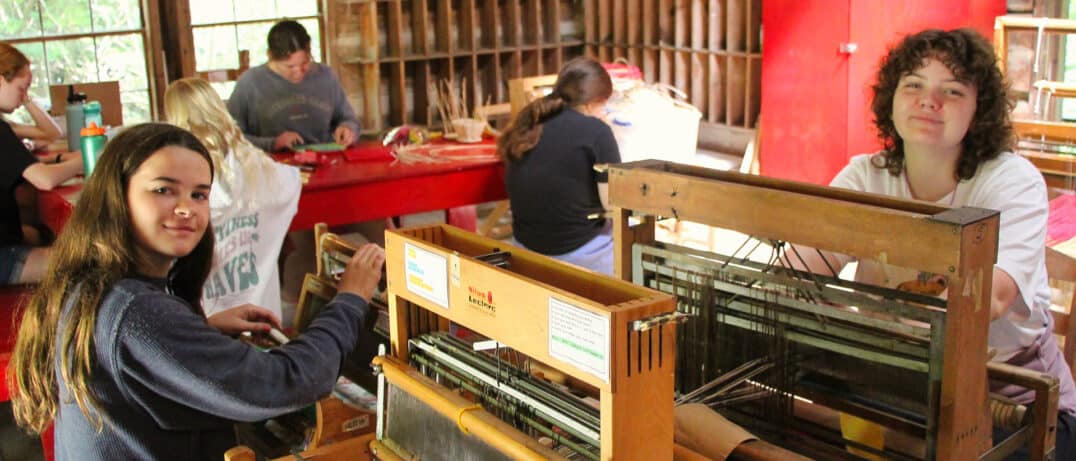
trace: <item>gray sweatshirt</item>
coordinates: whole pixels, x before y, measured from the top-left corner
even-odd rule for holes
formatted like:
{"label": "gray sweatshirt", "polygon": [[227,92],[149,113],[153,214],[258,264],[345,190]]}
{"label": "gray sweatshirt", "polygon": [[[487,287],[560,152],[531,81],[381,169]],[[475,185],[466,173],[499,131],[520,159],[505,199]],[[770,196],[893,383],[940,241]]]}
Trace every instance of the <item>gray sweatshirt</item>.
{"label": "gray sweatshirt", "polygon": [[106,294],[100,306],[94,332],[94,356],[90,388],[99,401],[104,422],[103,431],[98,434],[70,396],[57,369],[61,403],[55,426],[56,460],[199,460],[222,459],[224,451],[236,445],[232,424],[236,421],[257,421],[300,409],[332,391],[344,356],[355,348],[368,308],[363,298],[342,292],[333,299],[300,337],[281,347],[265,352],[225,335],[212,327],[183,300],[166,293],[160,280],[127,278],[120,281]]}
{"label": "gray sweatshirt", "polygon": [[357,136],[360,132],[360,125],[338,79],[331,69],[318,63],[311,63],[311,69],[300,83],[293,84],[274,72],[265,64],[250,69],[239,78],[227,104],[228,110],[246,137],[256,146],[268,152],[273,152],[273,139],[285,131],[296,131],[303,139],[303,144],[334,142],[333,131],[340,125],[349,126]]}

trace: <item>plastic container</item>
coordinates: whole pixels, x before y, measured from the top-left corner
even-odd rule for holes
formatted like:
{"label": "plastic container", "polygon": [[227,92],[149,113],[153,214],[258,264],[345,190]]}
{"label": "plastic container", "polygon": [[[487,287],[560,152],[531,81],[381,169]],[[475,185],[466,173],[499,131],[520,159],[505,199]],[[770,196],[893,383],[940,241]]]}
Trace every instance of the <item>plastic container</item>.
{"label": "plastic container", "polygon": [[86,98],[85,94],[75,92],[73,85],[69,85],[66,110],[65,111],[67,140],[69,151],[74,151],[80,149],[80,136],[81,130],[85,127],[84,108]]}
{"label": "plastic container", "polygon": [[95,122],[91,122],[89,126],[81,129],[81,153],[83,161],[85,175],[87,178],[92,174],[98,158],[103,150],[107,140],[104,129],[98,126]]}
{"label": "plastic container", "polygon": [[606,108],[611,112],[611,127],[618,144],[621,160],[625,162],[647,159],[655,159],[687,164],[694,162],[696,152],[701,112],[686,102],[683,93],[674,88],[663,85],[638,86],[628,91],[615,101],[611,99]]}
{"label": "plastic container", "polygon": [[84,120],[84,126],[90,126],[91,122],[95,124],[99,127],[103,127],[104,123],[102,122],[101,105],[99,101],[89,101],[83,106]]}

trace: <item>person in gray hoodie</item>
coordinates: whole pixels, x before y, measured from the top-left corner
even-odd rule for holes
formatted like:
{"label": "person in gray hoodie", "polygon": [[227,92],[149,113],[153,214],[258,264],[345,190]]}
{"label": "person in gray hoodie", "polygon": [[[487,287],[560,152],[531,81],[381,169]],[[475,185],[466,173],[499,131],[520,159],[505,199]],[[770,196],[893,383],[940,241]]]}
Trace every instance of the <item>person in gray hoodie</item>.
{"label": "person in gray hoodie", "polygon": [[278,152],[290,149],[296,145],[335,142],[346,147],[355,142],[360,131],[360,124],[335,74],[327,67],[312,61],[310,36],[302,25],[292,20],[285,20],[273,25],[268,34],[268,63],[249,69],[239,78],[228,101],[228,110],[250,142],[267,152]]}

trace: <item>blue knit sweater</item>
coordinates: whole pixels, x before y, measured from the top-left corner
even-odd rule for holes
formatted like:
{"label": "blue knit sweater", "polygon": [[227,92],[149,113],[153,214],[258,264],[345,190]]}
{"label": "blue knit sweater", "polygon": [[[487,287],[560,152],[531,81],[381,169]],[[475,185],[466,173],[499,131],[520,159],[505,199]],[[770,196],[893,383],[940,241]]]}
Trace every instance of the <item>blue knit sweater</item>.
{"label": "blue knit sweater", "polygon": [[234,422],[262,420],[302,408],[332,391],[343,357],[355,347],[368,308],[361,296],[339,293],[298,339],[265,353],[214,329],[184,301],[165,292],[162,281],[129,278],[121,280],[102,299],[95,328],[93,366],[90,386],[100,404],[104,425],[99,434],[74,402],[59,374],[61,404],[55,424],[56,460],[217,460],[236,443],[232,426]]}

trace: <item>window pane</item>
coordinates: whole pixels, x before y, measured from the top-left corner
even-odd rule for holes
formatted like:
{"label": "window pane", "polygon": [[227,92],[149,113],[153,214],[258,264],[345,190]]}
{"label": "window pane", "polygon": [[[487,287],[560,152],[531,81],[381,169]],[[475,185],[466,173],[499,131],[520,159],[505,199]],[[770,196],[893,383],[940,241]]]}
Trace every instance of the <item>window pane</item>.
{"label": "window pane", "polygon": [[29,7],[25,4],[25,0],[0,0],[0,39],[9,39],[41,36],[39,8],[35,5]]}
{"label": "window pane", "polygon": [[144,90],[148,88],[148,83],[142,38],[140,34],[128,34],[126,35],[99,37],[97,55],[106,58],[99,60],[99,81],[119,81],[121,91]]}
{"label": "window pane", "polygon": [[304,26],[311,38],[311,52],[314,61],[321,62],[320,51],[320,27],[317,19],[310,18],[312,19],[305,19],[298,21]]}
{"label": "window pane", "polygon": [[275,24],[275,21],[269,22],[237,25],[238,41],[238,49],[249,49],[251,66],[259,65],[267,61],[267,37],[269,29]]}
{"label": "window pane", "polygon": [[[1066,82],[1076,82],[1076,37],[1067,34],[1064,39],[1064,59],[1063,80]],[[1057,98],[1061,103],[1061,116],[1063,120],[1071,121],[1076,119],[1076,106],[1070,98]],[[1070,2],[1068,5],[1068,12],[1067,16],[1070,20],[1076,18],[1076,2]]]}
{"label": "window pane", "polygon": [[241,21],[267,19],[274,19],[279,17],[271,3],[261,0],[234,0],[235,4],[235,15],[237,21]]}
{"label": "window pane", "polygon": [[234,8],[234,4],[233,0],[189,0],[191,20],[192,25],[219,23],[235,21]]}
{"label": "window pane", "polygon": [[92,38],[79,38],[81,39],[59,40],[46,42],[46,53],[48,61],[48,71],[51,84],[59,84],[93,82],[98,81],[97,63]]}
{"label": "window pane", "polygon": [[[235,35],[235,26],[223,26],[200,27],[193,29],[193,37],[195,48],[195,62],[197,70],[233,69],[239,66]],[[252,52],[252,61],[256,60]]]}
{"label": "window pane", "polygon": [[42,9],[42,21],[44,35],[65,35],[87,33],[92,32],[90,7],[89,0],[42,0],[40,4]]}
{"label": "window pane", "polygon": [[128,126],[143,122],[147,122],[151,120],[151,115],[148,90],[140,91],[121,91],[120,97],[123,108],[123,125]]}
{"label": "window pane", "polygon": [[[290,17],[292,18],[306,16],[315,16],[318,14],[317,1],[313,0],[297,1],[299,0],[277,0],[277,17]],[[309,31],[313,37],[313,31]]]}
{"label": "window pane", "polygon": [[139,29],[142,27],[139,0],[93,0],[93,19],[95,32]]}
{"label": "window pane", "polygon": [[210,84],[221,98],[222,100],[227,101],[234,89],[236,82],[234,81],[227,81],[225,82],[211,82]]}

